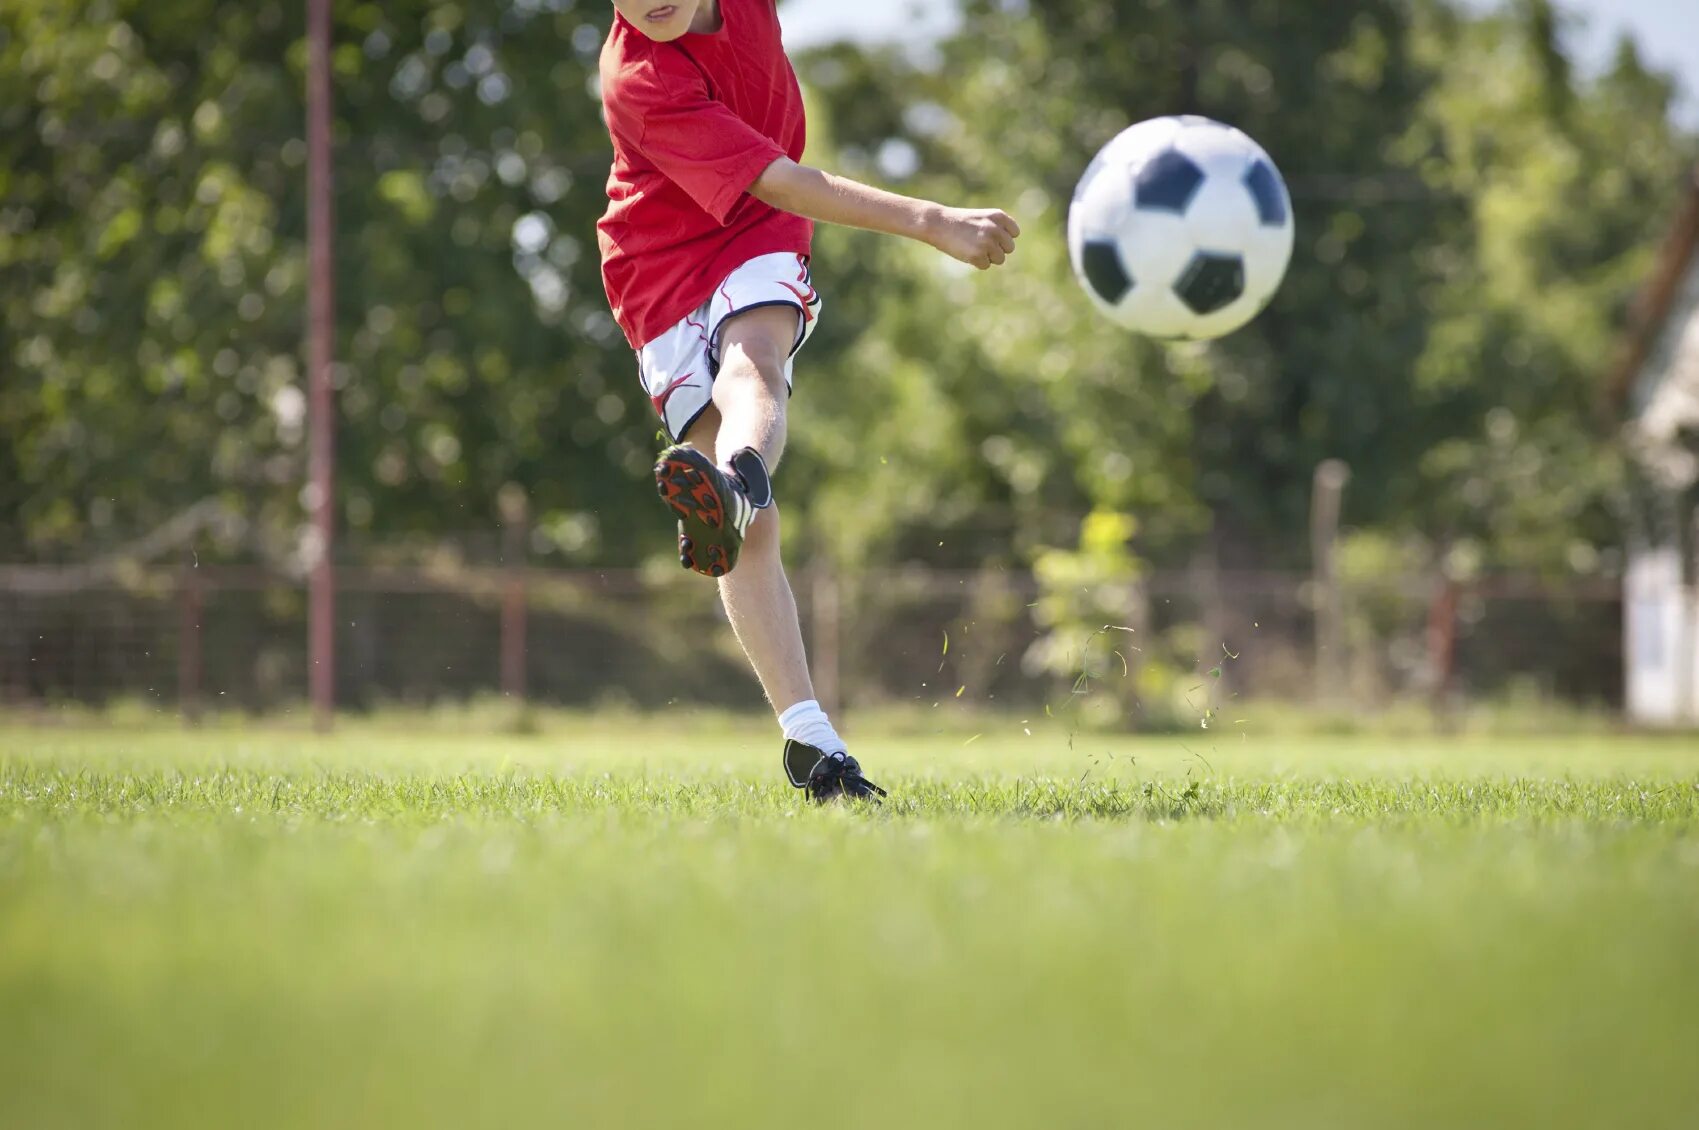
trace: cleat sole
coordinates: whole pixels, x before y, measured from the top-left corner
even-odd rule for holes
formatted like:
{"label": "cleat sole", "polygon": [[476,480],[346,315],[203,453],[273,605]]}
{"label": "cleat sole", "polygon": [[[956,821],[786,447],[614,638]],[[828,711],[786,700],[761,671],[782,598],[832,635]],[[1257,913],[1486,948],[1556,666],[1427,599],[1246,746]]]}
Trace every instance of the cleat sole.
{"label": "cleat sole", "polygon": [[702,575],[716,578],[727,575],[735,566],[743,538],[727,519],[727,505],[716,486],[705,457],[689,448],[676,448],[667,453],[655,464],[654,471],[658,495],[678,520],[680,565],[684,568]]}

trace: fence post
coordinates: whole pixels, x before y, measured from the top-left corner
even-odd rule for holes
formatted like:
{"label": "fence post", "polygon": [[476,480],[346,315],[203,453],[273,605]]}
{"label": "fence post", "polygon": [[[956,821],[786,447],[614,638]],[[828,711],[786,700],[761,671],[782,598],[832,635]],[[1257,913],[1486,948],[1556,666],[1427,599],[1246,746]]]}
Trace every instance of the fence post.
{"label": "fence post", "polygon": [[530,531],[528,498],[518,484],[508,483],[497,497],[503,523],[502,556],[505,573],[501,617],[500,642],[501,689],[504,696],[520,702],[526,697],[527,612],[528,608],[526,554]]}
{"label": "fence post", "polygon": [[1311,514],[1312,577],[1316,638],[1315,679],[1317,701],[1324,703],[1341,697],[1345,675],[1343,600],[1338,579],[1335,554],[1343,491],[1350,478],[1349,466],[1337,459],[1327,459],[1317,466],[1314,475]]}
{"label": "fence post", "polygon": [[333,139],[332,0],[307,0],[308,291],[307,298],[308,345],[309,517],[311,523],[313,552],[309,554],[308,671],[315,730],[327,733],[333,726],[336,694],[335,661],[336,650],[334,545],[335,529],[335,396],[332,373],[335,352]]}
{"label": "fence post", "polygon": [[1694,551],[1699,545],[1699,507],[1695,507],[1687,516],[1688,536],[1676,538],[1678,560],[1675,579],[1679,612],[1674,643],[1675,650],[1673,669],[1676,680],[1673,717],[1680,725],[1699,721],[1695,702],[1699,695],[1699,575],[1699,559]]}
{"label": "fence post", "polygon": [[1436,720],[1443,722],[1449,702],[1455,667],[1456,626],[1460,594],[1458,582],[1442,567],[1442,573],[1429,610],[1427,633],[1431,686],[1431,707]]}
{"label": "fence post", "polygon": [[828,713],[838,717],[838,724],[843,725],[842,713],[844,709],[840,679],[841,618],[841,593],[838,578],[829,563],[821,561],[812,569],[811,600],[813,651],[811,667],[817,700]]}
{"label": "fence post", "polygon": [[201,685],[203,669],[202,648],[203,591],[193,561],[187,559],[179,569],[177,588],[179,616],[178,647],[178,690],[180,715],[185,726],[193,726],[199,721],[201,710]]}

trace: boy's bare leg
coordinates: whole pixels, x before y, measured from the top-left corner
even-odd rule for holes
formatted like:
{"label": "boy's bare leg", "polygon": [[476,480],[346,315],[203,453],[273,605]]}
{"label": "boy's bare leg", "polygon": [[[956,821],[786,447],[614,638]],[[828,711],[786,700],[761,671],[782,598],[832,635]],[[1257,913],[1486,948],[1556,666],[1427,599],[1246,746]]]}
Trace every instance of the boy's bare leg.
{"label": "boy's bare leg", "polygon": [[[780,528],[778,508],[777,504],[757,514],[745,537],[742,553],[735,571],[719,579],[722,600],[735,633],[774,709],[780,713],[797,703],[814,698],[801,635],[797,607],[779,556]],[[725,430],[718,408],[711,406],[691,430],[686,440],[718,463],[716,439]]]}
{"label": "boy's bare leg", "polygon": [[[687,440],[716,462],[747,446],[760,453],[770,469],[776,468],[785,443],[787,390],[783,371],[797,332],[798,311],[789,307],[770,307],[749,312],[727,321],[721,328],[721,366],[713,387],[713,404],[691,430]],[[737,568],[719,580],[723,603],[735,633],[776,712],[782,714],[793,705],[814,699],[795,600],[780,558],[780,518],[775,505],[757,513],[746,534]]]}
{"label": "boy's bare leg", "polygon": [[732,573],[719,579],[722,600],[735,633],[777,714],[782,714],[792,706],[815,698],[800,630],[798,610],[780,558],[780,523],[777,505],[759,513],[749,529],[740,563]]}
{"label": "boy's bare leg", "polygon": [[[737,565],[728,573],[718,575],[722,599],[735,633],[775,711],[786,740],[784,758],[787,777],[819,803],[841,797],[865,799],[886,795],[866,779],[813,695],[794,597],[783,569],[780,554],[780,522],[776,506],[770,504],[756,512],[744,530]],[[796,332],[796,309],[772,306],[725,321],[721,330],[721,363],[710,406],[686,439],[739,486],[727,489],[743,489],[749,485],[746,448],[759,453],[769,470],[777,465],[784,445],[787,390],[783,374]]]}

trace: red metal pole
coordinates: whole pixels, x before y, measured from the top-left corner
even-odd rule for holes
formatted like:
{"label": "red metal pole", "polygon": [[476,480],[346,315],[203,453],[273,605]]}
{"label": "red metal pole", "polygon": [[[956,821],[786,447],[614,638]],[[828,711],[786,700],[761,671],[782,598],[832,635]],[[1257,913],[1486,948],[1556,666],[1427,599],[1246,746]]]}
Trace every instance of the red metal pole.
{"label": "red metal pole", "polygon": [[1427,638],[1431,669],[1433,707],[1436,714],[1442,713],[1448,701],[1454,677],[1458,611],[1460,594],[1458,582],[1446,576],[1442,581],[1430,605],[1427,628]]}
{"label": "red metal pole", "polygon": [[527,598],[524,566],[510,566],[504,593],[501,616],[501,683],[503,695],[521,703],[526,696],[526,610]]}
{"label": "red metal pole", "polygon": [[309,289],[308,365],[310,442],[308,502],[312,526],[309,590],[309,686],[316,729],[329,730],[335,709],[334,671],[335,583],[332,561],[334,535],[334,401],[332,381],[334,338],[334,278],[332,256],[334,226],[331,155],[331,76],[330,72],[331,0],[307,0],[308,63],[307,90]]}
{"label": "red metal pole", "polygon": [[178,592],[179,602],[178,681],[180,715],[185,725],[192,725],[199,720],[202,667],[202,624],[203,604],[202,593],[194,567],[186,563],[179,570]]}
{"label": "red metal pole", "polygon": [[503,694],[521,703],[526,695],[526,648],[527,610],[526,547],[530,532],[528,501],[522,490],[509,483],[498,498],[503,518],[503,558],[507,573],[502,603],[500,632],[501,684]]}

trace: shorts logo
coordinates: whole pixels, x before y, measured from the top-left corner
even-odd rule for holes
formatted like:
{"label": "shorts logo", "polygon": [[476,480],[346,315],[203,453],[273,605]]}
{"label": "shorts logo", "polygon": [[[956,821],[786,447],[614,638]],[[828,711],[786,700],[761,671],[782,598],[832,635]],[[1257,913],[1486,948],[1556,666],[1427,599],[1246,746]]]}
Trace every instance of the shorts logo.
{"label": "shorts logo", "polygon": [[665,408],[672,395],[682,387],[687,387],[686,383],[695,375],[693,370],[669,383],[659,394],[650,398],[655,411],[664,421],[666,417]]}
{"label": "shorts logo", "polygon": [[788,283],[778,283],[797,296],[801,303],[805,324],[814,320],[815,314],[811,308],[818,300],[818,296],[810,280],[807,262],[803,257],[798,256],[799,272],[796,280],[808,288],[806,292]]}
{"label": "shorts logo", "polygon": [[815,315],[812,306],[817,300],[817,292],[810,286],[806,292],[788,283],[781,282],[777,285],[783,286],[797,297],[800,301],[805,322],[814,321]]}

